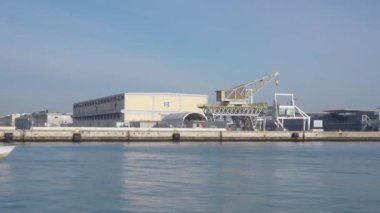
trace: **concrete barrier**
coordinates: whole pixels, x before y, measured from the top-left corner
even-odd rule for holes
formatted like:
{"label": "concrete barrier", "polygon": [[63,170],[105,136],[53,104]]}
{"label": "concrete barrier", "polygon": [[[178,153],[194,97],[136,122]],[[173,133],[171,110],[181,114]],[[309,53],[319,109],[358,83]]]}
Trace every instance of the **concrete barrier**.
{"label": "concrete barrier", "polygon": [[24,131],[19,131],[19,134],[22,141],[29,141],[34,142],[38,141],[45,142],[53,141],[51,142],[58,141],[72,141],[73,132],[69,131],[64,131],[50,130],[52,131],[44,130],[45,131],[37,130],[26,130]]}
{"label": "concrete barrier", "polygon": [[227,131],[224,129],[184,129],[162,128],[89,128],[63,127],[59,128],[43,127],[35,127],[29,130],[16,130],[13,128],[4,128],[0,127],[0,141],[5,141],[5,134],[12,135],[12,140],[18,142],[52,142],[56,141],[69,142],[74,142],[74,134],[80,135],[80,142],[93,141],[110,142],[114,141],[123,142],[149,142],[153,141],[162,142],[166,142],[173,141],[173,133],[178,133],[180,137],[179,141],[217,141],[221,142],[232,141],[262,142],[273,141],[293,141],[297,142],[308,141],[380,141],[380,132],[344,132],[340,131],[322,132],[282,131],[264,131],[260,132],[252,131]]}
{"label": "concrete barrier", "polygon": [[180,131],[177,131],[180,133],[181,137],[181,141],[220,141],[220,131],[189,131],[184,130]]}
{"label": "concrete barrier", "polygon": [[[227,131],[222,133],[222,140],[225,141],[253,141],[258,142],[263,141],[261,142],[274,141],[297,141],[302,140],[302,136],[302,132],[291,132],[277,131],[273,131],[267,132],[269,131],[255,132],[243,132],[231,131]],[[301,136],[301,138],[294,139],[292,136],[293,133],[296,133]]]}
{"label": "concrete barrier", "polygon": [[305,139],[308,141],[380,141],[380,132],[363,132],[357,131],[355,132],[335,131],[327,132],[305,132]]}
{"label": "concrete barrier", "polygon": [[13,140],[13,133],[4,133],[4,142],[12,142]]}

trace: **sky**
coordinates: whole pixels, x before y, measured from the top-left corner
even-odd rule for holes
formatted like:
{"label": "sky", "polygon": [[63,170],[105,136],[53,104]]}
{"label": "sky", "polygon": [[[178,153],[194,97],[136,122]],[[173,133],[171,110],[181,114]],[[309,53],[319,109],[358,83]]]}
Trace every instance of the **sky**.
{"label": "sky", "polygon": [[297,105],[306,112],[315,112],[335,108],[374,109],[380,106],[380,1],[376,0],[261,0],[239,0],[235,1],[213,0],[137,0],[133,1],[123,0],[48,0],[44,1],[30,0],[0,0],[0,115],[21,112],[34,112],[51,108],[63,112],[72,112],[72,103],[85,100],[125,92],[171,92],[207,94],[211,103],[215,102],[215,90],[231,88],[242,83],[259,79],[275,71],[280,73],[278,89],[272,82],[254,97],[257,102],[272,102],[274,92],[294,93]]}

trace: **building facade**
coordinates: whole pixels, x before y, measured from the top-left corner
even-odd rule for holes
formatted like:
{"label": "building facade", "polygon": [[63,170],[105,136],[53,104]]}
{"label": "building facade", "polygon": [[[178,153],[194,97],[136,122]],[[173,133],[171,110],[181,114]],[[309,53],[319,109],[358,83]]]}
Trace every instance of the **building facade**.
{"label": "building facade", "polygon": [[74,125],[82,127],[115,127],[119,126],[134,127],[140,127],[140,124],[145,124],[142,126],[152,126],[163,119],[162,118],[169,114],[183,112],[202,112],[202,110],[197,106],[207,104],[208,100],[208,95],[191,94],[169,93],[123,93],[115,95],[74,103],[73,108]]}
{"label": "building facade", "polygon": [[46,111],[41,111],[37,113],[32,113],[31,115],[33,119],[33,126],[40,127],[56,127],[67,126],[71,126],[73,122],[72,115],[67,113],[53,112],[48,111],[50,110],[44,110]]}
{"label": "building facade", "polygon": [[71,114],[65,113],[56,112],[52,112],[48,110],[43,110],[45,111],[36,112],[29,114],[25,114],[19,117],[15,120],[15,125],[17,129],[28,129],[31,127],[63,127],[72,126],[73,124],[73,119]]}
{"label": "building facade", "polygon": [[0,126],[15,126],[15,120],[22,115],[18,113],[14,113],[14,114],[7,115],[2,117],[0,117]]}
{"label": "building facade", "polygon": [[378,111],[372,110],[361,110],[339,109],[334,110],[329,110],[325,111],[326,113],[319,116],[314,116],[314,120],[320,119],[323,123],[323,129],[326,131],[336,131],[340,130],[345,131],[378,131],[379,129],[377,123],[380,119],[379,116]]}

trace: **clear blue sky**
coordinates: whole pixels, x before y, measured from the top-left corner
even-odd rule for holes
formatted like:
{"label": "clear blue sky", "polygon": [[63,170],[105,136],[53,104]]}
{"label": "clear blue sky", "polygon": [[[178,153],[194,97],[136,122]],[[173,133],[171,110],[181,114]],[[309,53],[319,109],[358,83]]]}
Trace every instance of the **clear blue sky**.
{"label": "clear blue sky", "polygon": [[[48,108],[68,112],[72,112],[72,103],[86,99],[127,91],[134,92],[175,92],[208,94],[210,102],[215,101],[214,90],[226,88],[251,80],[255,80],[276,70],[280,72],[280,92],[295,92],[299,106],[306,111],[316,111],[335,108],[349,108],[372,109],[380,106],[379,78],[380,74],[380,0],[339,0],[312,1],[298,0],[226,1],[170,0],[103,1],[57,0],[35,1],[1,0],[0,8],[0,115],[16,112],[32,112]],[[274,89],[273,84],[263,90],[257,97],[257,101],[272,101]]]}

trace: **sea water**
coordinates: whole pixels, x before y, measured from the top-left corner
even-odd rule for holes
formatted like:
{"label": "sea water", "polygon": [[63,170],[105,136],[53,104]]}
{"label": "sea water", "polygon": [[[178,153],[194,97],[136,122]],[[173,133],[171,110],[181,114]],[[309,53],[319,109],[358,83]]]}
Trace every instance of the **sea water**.
{"label": "sea water", "polygon": [[0,161],[0,212],[380,212],[380,143],[349,142],[330,142],[294,143],[280,142],[256,143],[108,143],[28,143],[18,146],[11,155]]}

